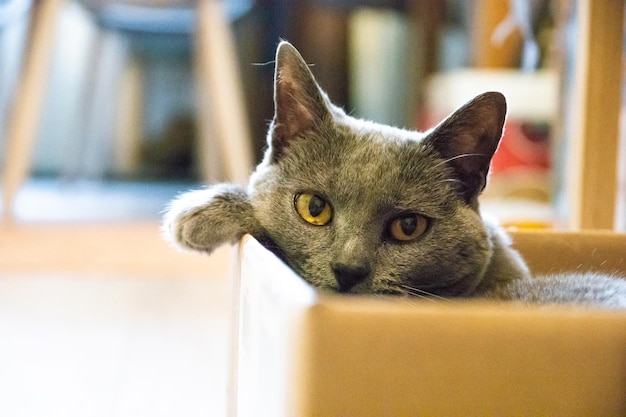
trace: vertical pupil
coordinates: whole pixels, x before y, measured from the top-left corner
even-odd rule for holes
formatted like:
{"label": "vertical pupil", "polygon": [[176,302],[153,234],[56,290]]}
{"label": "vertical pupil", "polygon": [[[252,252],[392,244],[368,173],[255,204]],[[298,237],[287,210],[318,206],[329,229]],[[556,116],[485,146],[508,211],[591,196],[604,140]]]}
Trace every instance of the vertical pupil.
{"label": "vertical pupil", "polygon": [[400,225],[403,233],[408,236],[412,235],[416,230],[417,226],[417,217],[413,215],[411,216],[403,217],[400,222]]}
{"label": "vertical pupil", "polygon": [[326,205],[325,201],[320,198],[316,196],[313,196],[310,201],[309,204],[309,212],[312,217],[316,217],[320,215],[323,211]]}

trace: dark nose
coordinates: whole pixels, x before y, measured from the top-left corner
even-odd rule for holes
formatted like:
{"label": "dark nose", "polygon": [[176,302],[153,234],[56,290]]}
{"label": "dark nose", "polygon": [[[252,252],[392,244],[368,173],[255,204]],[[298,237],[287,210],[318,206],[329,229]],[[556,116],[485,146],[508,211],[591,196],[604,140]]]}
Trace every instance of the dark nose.
{"label": "dark nose", "polygon": [[342,264],[336,264],[332,267],[337,282],[339,286],[338,291],[341,292],[349,292],[353,287],[367,279],[371,271],[368,266],[354,266]]}

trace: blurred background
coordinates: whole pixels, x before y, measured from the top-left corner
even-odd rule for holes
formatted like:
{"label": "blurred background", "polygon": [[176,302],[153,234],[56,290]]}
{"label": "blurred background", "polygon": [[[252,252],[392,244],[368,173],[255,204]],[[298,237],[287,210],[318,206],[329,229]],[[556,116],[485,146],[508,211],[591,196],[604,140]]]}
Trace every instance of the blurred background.
{"label": "blurred background", "polygon": [[[575,185],[570,186],[567,160],[576,157],[573,119],[577,119],[575,94],[577,59],[582,56],[575,1],[538,0],[410,1],[274,1],[232,0],[223,2],[102,0],[68,1],[3,0],[0,4],[0,159],[3,169],[3,213],[19,220],[66,220],[110,218],[157,217],[165,202],[179,191],[197,184],[228,180],[243,182],[261,157],[265,144],[265,132],[273,114],[272,85],[274,50],[280,38],[291,41],[313,66],[315,75],[332,100],[356,116],[407,128],[428,129],[469,98],[487,90],[500,90],[507,96],[510,110],[505,137],[493,164],[491,185],[483,199],[505,223],[525,226],[575,228]],[[620,103],[606,97],[604,105],[616,112]],[[618,227],[623,229],[623,207],[615,216]],[[621,60],[613,80],[621,81]],[[612,11],[621,18],[621,9],[617,3]],[[621,30],[616,36],[621,46]]]}
{"label": "blurred background", "polygon": [[274,50],[281,37],[295,44],[332,100],[355,116],[407,128],[428,129],[470,98],[487,90],[503,91],[510,105],[505,136],[493,162],[490,184],[481,206],[510,227],[626,230],[626,142],[621,131],[624,5],[622,1],[512,0],[227,0],[0,0],[0,168],[2,187],[0,249],[0,415],[174,415],[225,415],[232,287],[229,277],[235,250],[227,248],[209,257],[175,252],[159,236],[159,218],[168,201],[183,191],[217,181],[244,182],[264,151],[266,130],[273,114],[272,87]]}

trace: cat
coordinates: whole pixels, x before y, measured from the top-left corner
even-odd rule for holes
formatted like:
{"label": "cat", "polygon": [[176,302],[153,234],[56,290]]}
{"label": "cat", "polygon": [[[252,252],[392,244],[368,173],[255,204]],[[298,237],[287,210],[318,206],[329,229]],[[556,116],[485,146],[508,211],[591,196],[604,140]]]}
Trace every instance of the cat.
{"label": "cat", "polygon": [[283,260],[309,283],[324,290],[355,294],[390,294],[441,297],[479,297],[527,302],[574,302],[626,308],[626,280],[591,274],[533,278],[520,254],[512,248],[508,235],[494,222],[483,218],[479,211],[478,197],[486,185],[491,160],[501,138],[507,110],[504,96],[497,92],[486,92],[468,102],[431,130],[421,133],[356,119],[331,103],[298,51],[285,40],[277,48],[274,87],[275,114],[267,135],[268,148],[246,187],[233,184],[215,184],[205,189],[188,192],[172,202],[163,220],[163,232],[179,247],[209,253],[226,242],[235,242],[248,232]]}

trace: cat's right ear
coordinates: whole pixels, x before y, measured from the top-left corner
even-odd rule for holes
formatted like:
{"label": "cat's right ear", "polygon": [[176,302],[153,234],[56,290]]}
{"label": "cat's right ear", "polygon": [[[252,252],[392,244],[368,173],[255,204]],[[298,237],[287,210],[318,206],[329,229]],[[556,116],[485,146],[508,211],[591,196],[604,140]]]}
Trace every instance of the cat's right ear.
{"label": "cat's right ear", "polygon": [[274,81],[274,96],[275,114],[270,128],[268,140],[272,154],[272,161],[278,160],[290,141],[313,129],[325,120],[331,114],[329,109],[330,103],[324,93],[322,92],[308,66],[298,51],[289,42],[283,41],[278,45],[276,56],[276,65]]}
{"label": "cat's right ear", "polygon": [[229,184],[216,184],[205,189],[188,192],[175,199],[168,208],[163,220],[162,231],[165,238],[173,244],[181,248],[210,253],[219,246],[225,243],[234,243],[247,233],[256,235],[260,231],[260,227],[254,216],[247,192],[241,186]]}
{"label": "cat's right ear", "polygon": [[460,190],[467,203],[474,204],[479,193],[485,188],[491,160],[499,144],[502,135],[507,109],[505,97],[501,93],[495,92],[487,92],[476,97],[457,110],[436,127],[432,131],[426,139],[454,170],[462,189]]}

